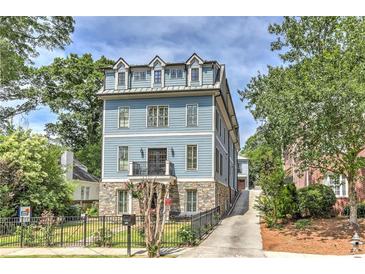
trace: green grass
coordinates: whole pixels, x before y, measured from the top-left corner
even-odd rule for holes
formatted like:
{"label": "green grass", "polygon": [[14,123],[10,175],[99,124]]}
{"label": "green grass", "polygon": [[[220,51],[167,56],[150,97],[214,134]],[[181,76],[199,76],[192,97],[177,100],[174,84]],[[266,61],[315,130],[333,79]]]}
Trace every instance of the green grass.
{"label": "green grass", "polygon": [[[61,234],[63,230],[63,238],[64,246],[83,246],[84,232],[84,226],[82,222],[72,222],[64,224],[62,229],[60,225],[56,227],[53,234],[53,246],[57,247],[61,247]],[[182,240],[178,235],[178,231],[183,227],[191,224],[188,222],[172,222],[165,225],[165,228],[163,236],[163,247],[168,247],[177,246],[183,244]],[[111,247],[126,247],[127,243],[127,227],[126,227],[119,223],[105,223],[105,230],[110,233],[112,238],[111,243]],[[92,247],[97,247],[93,242],[93,236],[95,232],[102,230],[103,226],[102,222],[89,222],[86,227],[87,246]],[[20,247],[20,236],[13,233],[14,234],[0,236],[0,247]],[[144,238],[140,231],[143,225],[139,224],[140,225],[133,226],[131,231],[132,235],[132,247],[144,247]],[[35,239],[31,244],[26,244],[23,246],[32,247],[46,247],[44,241],[44,234],[42,230],[38,229],[33,229],[32,233]]]}

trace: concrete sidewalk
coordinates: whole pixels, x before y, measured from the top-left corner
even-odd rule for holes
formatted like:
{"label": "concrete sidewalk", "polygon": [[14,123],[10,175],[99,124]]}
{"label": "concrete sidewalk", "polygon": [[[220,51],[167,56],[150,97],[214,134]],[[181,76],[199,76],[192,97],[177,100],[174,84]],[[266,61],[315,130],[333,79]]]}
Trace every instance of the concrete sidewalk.
{"label": "concrete sidewalk", "polygon": [[256,196],[261,192],[256,190],[242,192],[230,216],[222,220],[221,224],[198,246],[182,253],[179,257],[202,258],[235,257],[264,257],[264,253],[262,249],[262,242],[259,223],[259,218],[256,211],[253,206]]}
{"label": "concrete sidewalk", "polygon": [[[66,256],[101,256],[99,257],[108,256],[113,256],[122,257],[127,256],[127,248],[94,248],[72,247],[68,247],[66,248],[0,248],[0,256],[20,257],[33,256]],[[174,257],[180,255],[184,249],[182,248],[161,248],[161,254]],[[147,253],[145,249],[132,248],[131,252],[132,256],[136,256],[147,257]]]}

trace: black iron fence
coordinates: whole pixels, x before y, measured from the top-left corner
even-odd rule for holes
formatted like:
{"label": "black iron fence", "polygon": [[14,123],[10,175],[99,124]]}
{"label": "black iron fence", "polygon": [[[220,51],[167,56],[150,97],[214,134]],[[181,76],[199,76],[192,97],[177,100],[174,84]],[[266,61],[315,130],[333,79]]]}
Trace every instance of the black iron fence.
{"label": "black iron fence", "polygon": [[[127,226],[122,225],[122,216],[77,217],[71,217],[32,217],[27,219],[13,218],[0,218],[0,248],[3,247],[127,247]],[[166,223],[164,229],[162,244],[163,247],[173,247],[185,245],[194,244],[212,229],[220,220],[219,207],[216,208],[192,216],[180,217],[170,217]],[[131,227],[131,243],[132,247],[144,247],[144,220],[143,216],[136,216],[136,224]]]}

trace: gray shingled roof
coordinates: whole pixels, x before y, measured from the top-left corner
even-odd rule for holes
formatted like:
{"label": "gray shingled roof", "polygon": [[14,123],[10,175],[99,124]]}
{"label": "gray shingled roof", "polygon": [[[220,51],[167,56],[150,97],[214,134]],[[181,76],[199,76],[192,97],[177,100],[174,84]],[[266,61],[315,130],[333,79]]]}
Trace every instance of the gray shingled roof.
{"label": "gray shingled roof", "polygon": [[80,163],[77,159],[74,159],[73,172],[73,179],[76,180],[86,181],[93,182],[97,182],[101,181],[97,177],[93,175],[88,172],[86,167]]}

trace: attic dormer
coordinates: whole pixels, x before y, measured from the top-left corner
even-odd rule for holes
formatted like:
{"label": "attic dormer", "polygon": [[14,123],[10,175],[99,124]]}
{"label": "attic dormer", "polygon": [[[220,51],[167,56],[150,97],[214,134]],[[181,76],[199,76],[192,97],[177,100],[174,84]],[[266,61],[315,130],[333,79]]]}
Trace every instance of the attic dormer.
{"label": "attic dormer", "polygon": [[164,80],[165,72],[165,68],[166,64],[157,54],[151,61],[149,64],[149,66],[151,69],[151,88],[156,87],[164,87],[165,85],[165,78]]}
{"label": "attic dormer", "polygon": [[113,68],[115,75],[115,89],[117,90],[124,89],[128,89],[129,69],[129,65],[123,58],[119,58],[117,62],[114,64]]}
{"label": "attic dormer", "polygon": [[195,86],[202,85],[202,71],[203,63],[204,63],[203,59],[199,57],[195,52],[186,62],[186,63],[188,70],[188,86]]}

